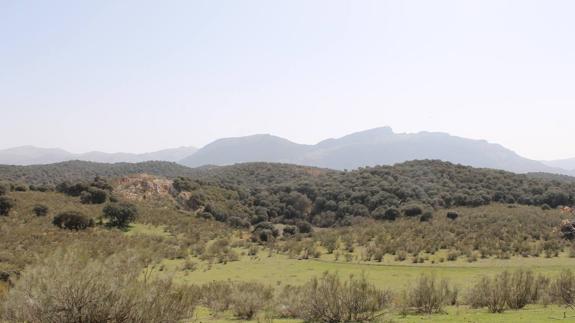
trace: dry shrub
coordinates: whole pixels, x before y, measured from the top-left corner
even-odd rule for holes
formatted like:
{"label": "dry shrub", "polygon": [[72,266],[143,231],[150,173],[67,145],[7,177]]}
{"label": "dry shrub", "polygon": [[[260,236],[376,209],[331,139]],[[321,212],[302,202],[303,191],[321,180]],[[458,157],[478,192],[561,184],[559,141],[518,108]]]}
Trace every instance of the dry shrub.
{"label": "dry shrub", "polygon": [[562,305],[570,307],[575,307],[575,276],[571,270],[565,270],[551,283],[549,292],[553,303]]}
{"label": "dry shrub", "polygon": [[425,314],[442,313],[444,305],[451,305],[457,303],[457,299],[458,293],[457,289],[450,287],[448,280],[437,280],[436,277],[429,275],[423,275],[419,277],[414,286],[409,287],[405,292],[403,298],[403,307],[408,309],[410,308],[421,314]]}
{"label": "dry shrub", "polygon": [[115,323],[130,322],[176,322],[191,316],[194,307],[191,296],[182,289],[174,287],[170,281],[157,281],[149,282],[137,280],[143,264],[128,256],[127,252],[106,258],[91,258],[88,253],[73,249],[66,250],[61,250],[23,272],[21,278],[15,282],[15,286],[8,293],[3,315],[6,320],[13,322],[47,323],[88,322],[111,322]]}
{"label": "dry shrub", "polygon": [[300,290],[301,298],[302,318],[310,322],[365,322],[372,321],[377,318],[389,303],[391,298],[389,292],[380,290],[368,282],[364,275],[358,278],[350,276],[348,280],[342,280],[335,274],[325,273],[322,277],[313,279],[309,282]]}
{"label": "dry shrub", "polygon": [[547,279],[542,276],[536,278],[532,271],[518,270],[512,273],[505,271],[493,277],[482,277],[480,281],[472,287],[468,295],[468,301],[471,306],[475,308],[487,307],[490,313],[500,313],[504,312],[506,308],[517,310],[521,309],[529,304],[536,303],[543,295],[548,283]]}
{"label": "dry shrub", "polygon": [[274,291],[271,287],[255,282],[243,282],[241,283],[235,283],[232,285],[231,304],[231,309],[235,317],[244,320],[250,320],[259,312],[269,306],[272,301],[273,301]]}

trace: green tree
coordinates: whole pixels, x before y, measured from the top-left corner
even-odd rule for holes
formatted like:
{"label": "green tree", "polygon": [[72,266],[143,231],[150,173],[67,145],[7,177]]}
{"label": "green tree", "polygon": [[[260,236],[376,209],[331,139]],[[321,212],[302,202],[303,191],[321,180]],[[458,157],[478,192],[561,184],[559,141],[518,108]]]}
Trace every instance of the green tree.
{"label": "green tree", "polygon": [[122,228],[126,228],[129,224],[135,220],[138,214],[138,211],[135,205],[128,203],[113,203],[105,206],[103,210],[103,214],[104,218],[108,220],[108,225],[112,227]]}

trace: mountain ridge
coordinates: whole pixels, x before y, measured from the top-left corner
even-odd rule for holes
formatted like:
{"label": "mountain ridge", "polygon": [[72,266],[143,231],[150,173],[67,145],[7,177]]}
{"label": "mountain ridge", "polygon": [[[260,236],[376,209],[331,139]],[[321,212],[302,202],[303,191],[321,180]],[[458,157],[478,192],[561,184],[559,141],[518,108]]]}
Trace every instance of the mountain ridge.
{"label": "mountain ridge", "polygon": [[197,150],[195,147],[185,146],[140,154],[119,152],[117,153],[109,153],[97,151],[93,151],[79,154],[75,154],[59,148],[43,148],[30,145],[26,145],[0,150],[0,164],[9,165],[18,165],[22,166],[31,165],[44,165],[76,160],[91,162],[110,163],[119,163],[124,162],[135,163],[160,160],[161,161],[176,162],[192,154]]}
{"label": "mountain ridge", "polygon": [[[287,163],[340,170],[379,165],[391,165],[411,160],[436,159],[476,167],[499,169],[520,173],[538,172],[574,175],[572,171],[550,166],[538,161],[525,158],[499,144],[491,143],[485,140],[468,139],[440,132],[396,133],[389,127],[381,127],[353,133],[339,138],[332,138],[321,141],[314,145],[298,144],[283,138],[269,135],[255,135],[244,137],[225,138],[217,140],[179,162],[192,168],[210,164],[222,166],[246,162],[274,162]],[[270,145],[282,154],[270,153]],[[261,154],[265,150],[268,154]]]}

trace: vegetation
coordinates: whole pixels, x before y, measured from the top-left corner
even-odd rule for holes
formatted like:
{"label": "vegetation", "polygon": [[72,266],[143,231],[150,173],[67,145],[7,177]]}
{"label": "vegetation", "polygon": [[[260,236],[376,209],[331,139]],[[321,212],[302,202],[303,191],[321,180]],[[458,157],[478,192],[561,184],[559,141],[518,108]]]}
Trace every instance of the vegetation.
{"label": "vegetation", "polygon": [[138,214],[138,211],[135,205],[128,203],[113,203],[105,206],[103,210],[103,216],[108,222],[107,224],[112,227],[115,227],[123,229],[127,227],[129,224],[135,220]]}
{"label": "vegetation", "polygon": [[[573,183],[459,166],[435,161],[422,161],[387,167],[373,167],[345,173],[291,165],[253,164],[195,170],[193,174],[172,180],[143,176],[115,179],[96,177],[57,183],[52,187],[3,181],[1,198],[11,201],[8,216],[0,217],[0,299],[5,298],[2,316],[7,320],[36,322],[40,316],[49,317],[43,321],[80,321],[88,315],[114,317],[122,306],[129,320],[139,322],[134,313],[147,313],[152,320],[162,316],[174,321],[191,318],[191,311],[199,305],[199,314],[207,311],[217,319],[224,317],[263,321],[280,318],[320,322],[364,322],[390,318],[403,322],[419,316],[452,313],[455,305],[470,313],[499,313],[511,310],[530,310],[539,305],[573,306],[575,275],[563,270],[573,265],[572,214],[557,206],[573,204]],[[52,304],[46,300],[54,295],[65,295],[68,290],[71,294]],[[80,309],[66,308],[68,303],[88,303]],[[89,286],[90,295],[83,294],[78,286]],[[25,294],[33,296],[34,303],[22,301]],[[69,267],[58,274],[56,263]],[[67,310],[52,314],[53,305]],[[48,276],[56,276],[54,283],[46,281]],[[482,203],[472,202],[480,195]],[[520,269],[532,266],[533,272]],[[105,306],[105,311],[90,304]]]}

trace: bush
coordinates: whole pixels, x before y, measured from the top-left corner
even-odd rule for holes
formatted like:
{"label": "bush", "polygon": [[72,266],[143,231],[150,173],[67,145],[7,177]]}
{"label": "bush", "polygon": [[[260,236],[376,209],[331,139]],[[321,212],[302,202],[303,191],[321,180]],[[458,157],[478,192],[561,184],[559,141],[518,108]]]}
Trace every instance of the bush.
{"label": "bush", "polygon": [[55,216],[52,222],[54,225],[62,229],[77,230],[84,230],[90,227],[94,224],[92,220],[87,218],[87,217],[80,213],[75,211],[71,211],[67,212],[63,212]]}
{"label": "bush", "polygon": [[460,215],[456,212],[447,212],[447,218],[451,220],[456,220],[459,216]]}
{"label": "bush", "polygon": [[457,299],[457,290],[450,288],[447,280],[438,281],[434,276],[421,276],[416,282],[415,286],[408,288],[404,295],[404,306],[414,309],[417,313],[426,314],[441,313],[444,306],[452,303],[456,303]]}
{"label": "bush", "polygon": [[69,323],[84,322],[108,322],[123,323],[166,322],[177,323],[183,319],[191,317],[194,305],[191,296],[184,290],[175,286],[169,281],[146,282],[138,279],[142,268],[141,263],[127,262],[123,259],[134,259],[131,255],[126,254],[104,259],[95,258],[91,254],[74,251],[58,252],[40,263],[24,271],[8,294],[4,309],[3,318],[10,322],[28,322],[32,323],[49,322]]}
{"label": "bush", "polygon": [[303,234],[313,233],[313,228],[311,224],[309,222],[305,221],[299,221],[296,223],[296,227],[297,227],[299,232]]}
{"label": "bush", "polygon": [[48,215],[49,209],[47,206],[38,204],[40,205],[36,205],[33,207],[33,211],[35,215],[40,217]]}
{"label": "bush", "polygon": [[292,236],[296,234],[297,232],[297,227],[293,226],[285,226],[282,231],[284,236]]}
{"label": "bush", "polygon": [[571,270],[564,270],[551,284],[550,289],[550,293],[552,300],[554,303],[572,307],[575,305],[575,276]]}
{"label": "bush", "polygon": [[259,283],[251,282],[244,282],[240,283],[235,283],[232,285],[231,302],[231,309],[237,319],[250,320],[260,311],[270,305],[270,304],[273,299],[274,292],[272,288]]}
{"label": "bush", "polygon": [[423,212],[422,208],[418,206],[409,206],[411,207],[406,207],[403,211],[404,215],[409,217],[413,217],[421,215]]}
{"label": "bush", "polygon": [[80,197],[80,199],[81,203],[86,204],[101,204],[106,202],[108,198],[108,192],[102,189],[92,187],[85,191],[81,192]]}
{"label": "bush", "polygon": [[279,236],[279,231],[272,223],[268,222],[259,222],[254,228],[252,236],[254,240],[259,241],[265,242],[270,241]]}
{"label": "bush", "polygon": [[201,304],[209,309],[214,312],[223,312],[228,310],[231,306],[232,300],[231,301],[232,288],[231,283],[226,281],[214,281],[201,286],[200,292],[201,298]]}
{"label": "bush", "polygon": [[369,283],[364,276],[357,278],[352,276],[346,281],[340,280],[338,276],[334,274],[325,273],[322,277],[313,279],[303,287],[301,296],[302,318],[309,322],[368,322],[374,320],[378,315],[389,303],[391,298],[389,292],[383,291],[378,289]]}
{"label": "bush", "polygon": [[122,228],[126,228],[129,224],[135,220],[138,214],[138,211],[135,205],[127,203],[113,203],[105,206],[103,210],[103,214],[104,218],[108,220],[107,225],[113,227]]}
{"label": "bush", "polygon": [[506,308],[517,310],[522,309],[529,304],[536,303],[541,295],[541,279],[537,280],[532,271],[518,270],[513,273],[505,271],[492,278],[484,276],[471,290],[468,297],[470,305],[475,308],[487,307],[491,313],[500,313],[504,312]]}
{"label": "bush", "polygon": [[0,196],[6,195],[9,191],[10,193],[10,186],[8,184],[0,182]]}
{"label": "bush", "polygon": [[6,196],[0,196],[0,216],[8,216],[11,210],[15,205],[15,201],[13,199]]}
{"label": "bush", "polygon": [[383,207],[380,207],[373,211],[373,212],[372,216],[377,220],[382,220],[393,221],[397,219],[400,215],[400,213],[397,209],[391,208],[392,209],[387,209]]}
{"label": "bush", "polygon": [[426,222],[430,221],[433,217],[433,213],[431,212],[426,212],[421,215],[420,220],[422,222]]}

